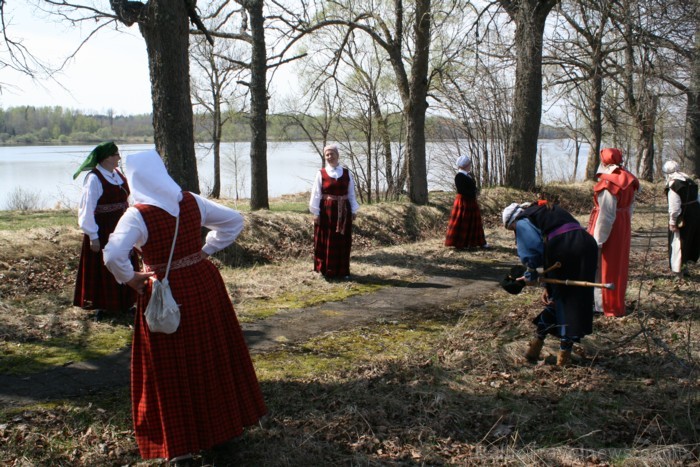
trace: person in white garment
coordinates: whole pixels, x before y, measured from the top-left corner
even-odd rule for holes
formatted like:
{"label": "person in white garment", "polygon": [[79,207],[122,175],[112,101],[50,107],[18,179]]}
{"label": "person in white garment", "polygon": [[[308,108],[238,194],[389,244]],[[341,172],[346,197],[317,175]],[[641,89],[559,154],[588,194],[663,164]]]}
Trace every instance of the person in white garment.
{"label": "person in white garment", "polygon": [[615,148],[603,148],[600,153],[601,163],[596,174],[598,181],[594,186],[594,206],[589,219],[588,231],[595,239],[599,247],[597,282],[614,283],[614,289],[595,288],[595,301],[596,311],[601,312],[606,316],[625,316],[626,312],[625,295],[628,282],[630,249],[631,243],[631,222],[636,194],[640,188],[639,180],[622,166],[622,150]]}
{"label": "person in white garment", "polygon": [[360,206],[356,199],[354,179],[350,171],[339,163],[339,148],[335,145],[327,145],[324,149],[325,167],[319,170],[312,185],[309,209],[314,219],[314,271],[319,272],[327,279],[350,279],[350,259],[353,223]]}
{"label": "person in white garment", "polygon": [[668,249],[670,270],[680,277],[688,275],[688,264],[697,262],[700,256],[700,204],[698,194],[698,185],[690,175],[680,171],[680,165],[675,161],[669,160],[663,164],[663,169],[666,179],[665,191],[667,196],[669,217],[668,230]]}
{"label": "person in white garment", "polygon": [[[83,239],[74,292],[73,305],[94,311],[96,320],[102,319],[105,312],[124,312],[132,309],[136,299],[135,292],[125,285],[117,283],[112,275],[105,267],[103,263],[102,251],[121,216],[128,207],[129,187],[123,174],[119,171],[118,166],[121,159],[118,146],[112,140],[100,144],[94,148],[75,173],[73,179],[77,178],[82,171],[89,171],[84,178],[78,216],[78,223],[83,233]],[[136,255],[131,255],[130,260],[134,266],[138,265]]]}
{"label": "person in white garment", "polygon": [[[255,424],[267,412],[244,337],[225,284],[218,269],[207,257],[233,243],[244,228],[244,218],[239,212],[181,189],[169,175],[158,153],[154,150],[126,156],[125,173],[131,186],[134,203],[121,218],[104,251],[104,262],[120,283],[126,283],[139,293],[132,345],[131,382],[132,415],[139,452],[144,459],[167,458],[171,465],[186,464],[193,455],[241,435],[245,427]],[[167,280],[181,315],[176,331],[170,334],[151,331],[144,316],[152,291],[152,278],[163,281],[169,265]],[[144,271],[135,271],[128,260],[129,251],[135,247],[142,253]],[[210,230],[202,242],[202,226]]]}

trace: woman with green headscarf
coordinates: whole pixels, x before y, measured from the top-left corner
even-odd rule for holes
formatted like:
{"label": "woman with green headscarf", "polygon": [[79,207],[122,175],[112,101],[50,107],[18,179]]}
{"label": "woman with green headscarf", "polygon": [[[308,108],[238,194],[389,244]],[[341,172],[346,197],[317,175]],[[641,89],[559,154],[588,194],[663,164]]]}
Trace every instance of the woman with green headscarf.
{"label": "woman with green headscarf", "polygon": [[[73,180],[83,171],[89,171],[84,180],[79,209],[78,223],[84,233],[73,304],[86,309],[95,309],[95,319],[100,319],[104,310],[115,311],[126,311],[135,304],[135,293],[131,288],[118,283],[104,265],[102,251],[122,215],[128,207],[129,188],[125,178],[117,169],[120,159],[119,149],[114,142],[104,142],[94,148],[74,175]],[[136,265],[136,257],[132,254],[132,262]]]}

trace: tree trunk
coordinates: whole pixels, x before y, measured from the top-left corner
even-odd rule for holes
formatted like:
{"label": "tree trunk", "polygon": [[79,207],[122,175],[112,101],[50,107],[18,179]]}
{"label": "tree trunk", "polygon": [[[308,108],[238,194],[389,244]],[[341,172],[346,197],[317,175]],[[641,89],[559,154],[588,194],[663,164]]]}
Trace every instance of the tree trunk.
{"label": "tree trunk", "polygon": [[[642,179],[649,181],[653,180],[654,135],[656,96],[651,95],[651,90],[646,87],[646,63],[638,64],[639,60],[635,53],[633,38],[634,38],[633,27],[626,23],[625,28],[626,45],[625,50],[624,81],[624,87],[627,104],[638,134],[636,153],[636,162],[637,172]],[[638,89],[635,79],[635,73],[640,67],[642,71],[636,73],[640,84]],[[626,163],[630,166],[630,157]]]}
{"label": "tree trunk", "polygon": [[641,168],[640,177],[644,180],[651,182],[654,180],[654,168],[655,150],[654,139],[656,115],[656,108],[658,104],[658,97],[652,96],[645,100],[644,118],[640,123],[640,145],[641,149],[640,154],[642,164]]}
{"label": "tree trunk", "polygon": [[581,149],[581,142],[578,133],[575,138],[575,146],[574,161],[574,165],[572,174],[571,179],[571,183],[575,183],[576,179],[579,162]]}
{"label": "tree trunk", "polygon": [[409,195],[411,202],[421,205],[428,204],[428,194],[426,158],[425,137],[425,115],[427,110],[428,74],[430,50],[431,6],[431,0],[416,0],[416,20],[414,29],[415,39],[415,51],[412,64],[408,100],[405,111],[408,119],[407,126],[407,156],[409,175],[408,181]]}
{"label": "tree trunk", "polygon": [[[370,104],[368,111],[368,116],[367,121],[368,127],[366,132],[365,132],[367,152],[366,159],[366,178],[365,183],[367,196],[366,201],[367,204],[371,204],[373,199],[372,194],[372,180],[373,170],[372,166],[373,148],[373,125],[372,108]],[[357,185],[356,183],[356,188],[360,188]]]}
{"label": "tree trunk", "polygon": [[695,174],[700,174],[700,92],[697,91],[700,87],[692,90],[687,93],[686,121],[685,128],[685,136],[684,147],[685,157],[689,163],[689,169]]}
{"label": "tree trunk", "polygon": [[689,90],[688,88],[687,94],[686,120],[684,148],[685,156],[689,163],[689,168],[696,176],[700,174],[700,22],[698,22],[695,37],[695,45],[692,57]]}
{"label": "tree trunk", "polygon": [[647,181],[652,182],[653,180],[653,161],[655,152],[654,149],[653,138],[648,138],[647,135],[642,135],[639,144],[641,149],[637,152],[640,154],[641,164],[640,178]]}
{"label": "tree trunk", "polygon": [[592,96],[590,114],[591,145],[589,149],[588,160],[586,168],[586,179],[595,181],[597,168],[600,163],[600,155],[602,135],[602,107],[603,91],[601,70],[601,64],[599,63],[594,65],[595,68],[591,82],[592,88]]}
{"label": "tree trunk", "polygon": [[211,191],[211,197],[216,199],[220,198],[221,184],[220,156],[222,125],[220,97],[217,90],[214,97],[214,112],[212,124],[213,153],[214,159],[214,176],[213,185]]}
{"label": "tree trunk", "polygon": [[266,72],[267,66],[263,9],[263,0],[246,2],[246,9],[250,18],[252,42],[250,93],[251,97],[251,106],[250,125],[252,138],[250,147],[251,169],[251,192],[250,205],[252,210],[269,209],[267,166],[267,141],[266,120],[268,105]]}
{"label": "tree trunk", "polygon": [[199,185],[194,145],[192,105],[190,95],[189,50],[189,18],[184,1],[160,0],[150,0],[146,6],[146,21],[139,20],[139,28],[147,46],[153,105],[153,115],[154,137],[156,148],[162,157],[170,175],[184,190],[199,193]]}
{"label": "tree trunk", "polygon": [[[394,183],[393,168],[393,158],[391,148],[391,137],[387,119],[383,115],[376,92],[372,92],[370,102],[373,113],[377,122],[377,129],[381,143],[385,168],[385,178],[387,186],[387,196],[393,196],[397,195]],[[379,190],[377,189],[377,196],[379,199]],[[378,184],[378,177],[375,177]],[[375,167],[379,166],[376,163]]]}
{"label": "tree trunk", "polygon": [[535,175],[538,137],[541,118],[542,96],[542,46],[545,21],[556,0],[522,0],[520,1],[501,1],[516,25],[515,36],[515,44],[517,48],[516,69],[512,124],[506,172],[507,185],[521,189],[533,189],[536,183]]}

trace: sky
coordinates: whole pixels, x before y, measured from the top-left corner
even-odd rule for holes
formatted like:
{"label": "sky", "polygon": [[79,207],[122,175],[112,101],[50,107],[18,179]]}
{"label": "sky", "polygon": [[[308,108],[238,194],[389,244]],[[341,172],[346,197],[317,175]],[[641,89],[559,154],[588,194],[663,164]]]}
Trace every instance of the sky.
{"label": "sky", "polygon": [[[56,77],[57,83],[45,78],[35,80],[7,68],[0,70],[0,108],[29,105],[34,106],[59,106],[89,113],[105,114],[110,109],[117,115],[147,114],[152,112],[152,106],[146,46],[136,24],[130,27],[120,24],[118,31],[112,26],[101,29],[97,34],[89,39],[76,55]],[[74,51],[93,29],[94,23],[89,23],[82,26],[73,26],[36,9],[25,0],[6,0],[4,8],[8,36],[14,40],[20,40],[34,55],[54,66],[58,66]],[[267,76],[272,79],[270,91],[281,97],[294,92],[296,79],[291,79],[292,65],[283,65],[272,75]],[[101,0],[102,8],[109,11],[109,1]],[[6,54],[5,44],[0,44],[0,54]]]}
{"label": "sky", "polygon": [[[58,84],[44,78],[36,81],[6,68],[0,71],[0,107],[5,108],[24,105],[41,106],[60,106],[89,113],[104,113],[111,108],[116,116],[151,113],[150,82],[145,42],[140,35],[136,24],[129,28],[122,26],[120,30],[105,28],[85,44],[74,60],[70,61],[61,74],[56,76]],[[6,32],[15,40],[21,39],[26,47],[37,56],[53,65],[58,65],[72,52],[89,33],[88,24],[83,30],[60,23],[29,6],[25,0],[8,0],[5,5]],[[6,52],[2,47],[0,53]]]}

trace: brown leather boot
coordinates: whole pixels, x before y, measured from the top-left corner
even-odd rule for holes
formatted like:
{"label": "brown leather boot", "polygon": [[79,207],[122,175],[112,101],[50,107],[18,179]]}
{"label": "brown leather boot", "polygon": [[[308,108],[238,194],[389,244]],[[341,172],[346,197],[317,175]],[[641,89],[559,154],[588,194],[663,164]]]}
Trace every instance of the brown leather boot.
{"label": "brown leather boot", "polygon": [[563,367],[569,365],[571,361],[571,350],[560,350],[557,357],[557,366]]}
{"label": "brown leather boot", "polygon": [[539,359],[540,353],[543,346],[544,341],[541,339],[536,337],[530,341],[527,351],[525,356],[528,361],[535,362]]}

